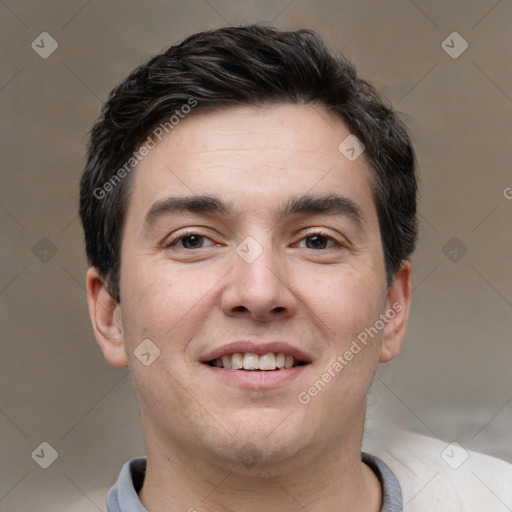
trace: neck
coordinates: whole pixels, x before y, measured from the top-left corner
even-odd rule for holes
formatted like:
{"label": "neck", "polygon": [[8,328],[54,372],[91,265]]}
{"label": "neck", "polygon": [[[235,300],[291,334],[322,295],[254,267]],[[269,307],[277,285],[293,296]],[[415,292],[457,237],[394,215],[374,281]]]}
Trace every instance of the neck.
{"label": "neck", "polygon": [[158,442],[158,436],[148,435],[146,443],[147,458],[146,479],[138,497],[147,509],[161,512],[196,511],[222,512],[238,510],[257,512],[272,510],[290,512],[302,509],[312,512],[379,512],[381,504],[381,486],[373,471],[361,461],[362,427],[357,436],[348,434],[335,447],[328,445],[322,453],[301,454],[292,461],[282,461],[278,464],[260,461],[250,468],[231,466],[228,471],[227,464],[214,464],[202,457],[185,451],[179,446],[173,446],[170,450],[163,449],[164,444]]}

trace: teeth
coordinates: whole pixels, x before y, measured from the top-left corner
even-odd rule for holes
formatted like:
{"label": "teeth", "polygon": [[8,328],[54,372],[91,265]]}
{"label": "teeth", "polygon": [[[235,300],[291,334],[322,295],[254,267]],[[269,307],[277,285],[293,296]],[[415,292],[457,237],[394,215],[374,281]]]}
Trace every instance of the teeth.
{"label": "teeth", "polygon": [[[243,355],[240,353],[234,353],[231,357],[231,368],[234,369],[242,369],[243,367]],[[228,357],[229,359],[229,356],[225,356]]]}
{"label": "teeth", "polygon": [[268,353],[260,356],[254,353],[234,353],[230,355],[225,355],[211,362],[214,367],[229,369],[259,370],[268,371],[285,368],[291,368],[298,363],[293,356],[282,353]]}
{"label": "teeth", "polygon": [[276,359],[274,354],[272,353],[267,353],[269,354],[262,355],[259,359],[259,369],[262,370],[275,370],[276,368]]}
{"label": "teeth", "polygon": [[250,353],[246,353],[243,360],[243,368],[246,370],[259,370],[259,356],[256,354]]}
{"label": "teeth", "polygon": [[222,358],[222,366],[225,368],[231,368],[232,366],[232,364],[229,356],[228,355],[224,355]]}

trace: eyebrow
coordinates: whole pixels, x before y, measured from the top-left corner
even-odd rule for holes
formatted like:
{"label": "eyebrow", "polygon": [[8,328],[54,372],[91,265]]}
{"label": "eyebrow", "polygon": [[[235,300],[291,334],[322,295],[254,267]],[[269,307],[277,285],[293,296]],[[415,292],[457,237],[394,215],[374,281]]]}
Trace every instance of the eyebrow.
{"label": "eyebrow", "polygon": [[343,215],[352,218],[362,228],[365,224],[365,219],[361,208],[352,200],[345,196],[338,194],[330,194],[325,196],[304,195],[291,198],[287,202],[283,207],[278,209],[276,213],[278,217],[288,217],[294,215],[314,214],[333,215]]}
{"label": "eyebrow", "polygon": [[[278,218],[283,218],[298,215],[314,214],[333,215],[342,215],[350,217],[361,227],[366,223],[362,211],[354,201],[342,195],[336,194],[330,194],[325,196],[303,195],[290,198],[285,204],[274,211],[274,215]],[[213,196],[204,195],[169,197],[155,202],[148,211],[145,217],[145,224],[153,224],[162,216],[178,212],[189,212],[199,214],[217,214],[223,216],[235,215],[233,206]]]}
{"label": "eyebrow", "polygon": [[157,219],[165,215],[181,211],[186,211],[199,214],[210,213],[214,213],[226,216],[231,212],[232,208],[228,205],[219,199],[208,195],[189,196],[171,197],[155,202],[148,211],[145,217],[145,224],[151,224],[155,223]]}

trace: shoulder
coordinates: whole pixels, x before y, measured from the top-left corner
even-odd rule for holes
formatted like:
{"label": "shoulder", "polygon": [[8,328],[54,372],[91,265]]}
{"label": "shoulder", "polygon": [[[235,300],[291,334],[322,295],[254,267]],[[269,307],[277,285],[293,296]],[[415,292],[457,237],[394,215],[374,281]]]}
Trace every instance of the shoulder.
{"label": "shoulder", "polygon": [[394,473],[401,485],[404,505],[408,512],[423,512],[435,509],[447,512],[479,512],[490,509],[494,512],[506,512],[512,510],[512,465],[499,459],[475,452],[469,451],[459,444],[446,442],[407,431],[397,431],[383,439],[369,440],[366,449],[383,460]]}

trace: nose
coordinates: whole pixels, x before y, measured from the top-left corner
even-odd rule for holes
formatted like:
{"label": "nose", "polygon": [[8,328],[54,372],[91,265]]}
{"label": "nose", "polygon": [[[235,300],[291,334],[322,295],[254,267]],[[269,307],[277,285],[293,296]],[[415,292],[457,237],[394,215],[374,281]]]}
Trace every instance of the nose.
{"label": "nose", "polygon": [[263,249],[262,253],[253,261],[248,261],[237,254],[233,255],[233,269],[228,275],[229,281],[224,289],[221,301],[223,311],[227,316],[234,317],[249,318],[259,322],[263,322],[289,318],[296,313],[298,304],[297,299],[292,290],[290,280],[290,274],[281,258],[270,249]]}

